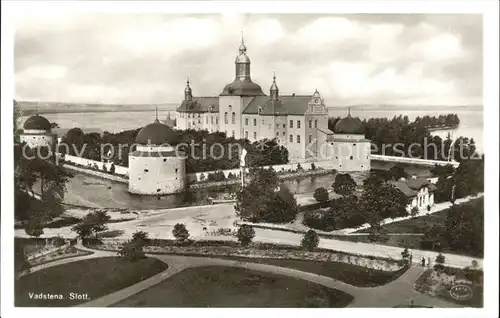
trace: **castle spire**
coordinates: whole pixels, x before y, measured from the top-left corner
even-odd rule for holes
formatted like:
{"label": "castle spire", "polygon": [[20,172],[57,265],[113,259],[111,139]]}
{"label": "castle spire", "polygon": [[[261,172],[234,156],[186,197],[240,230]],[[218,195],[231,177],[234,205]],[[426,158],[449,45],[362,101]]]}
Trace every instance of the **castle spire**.
{"label": "castle spire", "polygon": [[348,109],[348,117],[351,117],[351,107],[347,107]]}
{"label": "castle spire", "polygon": [[279,91],[278,87],[276,83],[276,79],[275,70],[273,70],[273,82],[270,88],[270,96],[272,100],[277,100],[279,95]]}
{"label": "castle spire", "polygon": [[158,118],[158,108],[156,105],[155,110],[155,121],[153,122],[158,123],[160,122]]}
{"label": "castle spire", "polygon": [[187,79],[186,86],[184,91],[185,95],[185,101],[191,101],[192,99],[192,89],[190,88],[190,84],[189,77],[187,77]]}
{"label": "castle spire", "polygon": [[36,110],[36,116],[39,116],[38,108],[38,104],[35,104]]}

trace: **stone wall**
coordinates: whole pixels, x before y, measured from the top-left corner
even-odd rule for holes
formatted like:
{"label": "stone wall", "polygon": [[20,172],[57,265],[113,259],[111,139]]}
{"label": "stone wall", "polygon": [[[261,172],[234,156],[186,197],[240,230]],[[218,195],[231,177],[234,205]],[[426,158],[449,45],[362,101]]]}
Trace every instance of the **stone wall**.
{"label": "stone wall", "polygon": [[[103,169],[103,166],[105,166],[107,171],[109,171],[111,166],[111,162],[104,162],[92,160],[66,154],[63,158],[65,162],[70,163],[72,163],[86,167],[90,165],[92,166],[97,165],[98,169],[101,170]],[[126,167],[115,165],[115,174],[124,175],[128,175],[128,168]]]}
{"label": "stone wall", "polygon": [[106,179],[124,183],[128,183],[128,179],[127,179],[122,176],[117,175],[104,172],[91,169],[87,168],[79,167],[72,164],[63,164],[63,167],[72,170],[87,174],[98,177]]}

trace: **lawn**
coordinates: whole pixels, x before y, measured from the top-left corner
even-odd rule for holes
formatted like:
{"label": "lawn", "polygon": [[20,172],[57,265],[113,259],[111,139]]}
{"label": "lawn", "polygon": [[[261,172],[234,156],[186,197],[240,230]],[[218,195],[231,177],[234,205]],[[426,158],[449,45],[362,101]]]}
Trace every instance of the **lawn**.
{"label": "lawn", "polygon": [[115,307],[276,307],[280,308],[307,307],[345,307],[353,300],[352,296],[343,292],[305,281],[284,276],[265,273],[238,268],[213,266],[209,267],[189,268],[146,290],[130,297],[112,306]]}
{"label": "lawn", "polygon": [[[447,216],[448,209],[446,209],[441,211],[416,218],[411,218],[403,221],[387,224],[382,227],[390,233],[421,233],[423,234],[425,230],[430,228],[434,225],[440,225],[444,226]],[[368,233],[367,229],[359,231],[359,233]]]}
{"label": "lawn", "polygon": [[[98,298],[136,283],[163,271],[169,268],[166,264],[154,258],[147,258],[132,262],[116,257],[104,257],[73,262],[52,267],[38,271],[23,277],[15,281],[15,306],[26,307],[63,307],[72,306]],[[63,299],[58,296],[54,299],[34,299],[36,295],[60,295]],[[88,294],[88,299],[70,299],[70,293],[82,295]]]}
{"label": "lawn", "polygon": [[406,267],[394,272],[377,270],[341,262],[327,262],[304,260],[280,259],[274,259],[262,258],[258,259],[241,257],[217,257],[221,258],[237,260],[271,265],[295,269],[320,275],[329,277],[346,283],[350,285],[361,287],[374,287],[384,285],[400,277],[407,269]]}

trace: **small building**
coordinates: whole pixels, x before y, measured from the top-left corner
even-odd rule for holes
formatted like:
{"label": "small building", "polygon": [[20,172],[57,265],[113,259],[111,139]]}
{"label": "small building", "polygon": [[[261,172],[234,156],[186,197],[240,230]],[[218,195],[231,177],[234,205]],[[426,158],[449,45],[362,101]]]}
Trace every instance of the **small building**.
{"label": "small building", "polygon": [[57,135],[51,131],[51,124],[44,116],[40,116],[37,111],[36,115],[29,117],[25,122],[23,126],[23,130],[20,136],[20,141],[21,143],[25,142],[30,148],[47,147],[51,150],[53,150],[57,144]]}
{"label": "small building", "polygon": [[417,178],[405,179],[403,178],[398,181],[390,181],[389,183],[391,184],[408,198],[408,204],[406,209],[409,213],[415,206],[420,210],[427,209],[427,206],[434,206],[434,194],[437,187],[426,179]]}
{"label": "small building", "polygon": [[349,108],[348,115],[337,122],[333,129],[333,134],[328,136],[328,140],[333,149],[333,158],[338,164],[338,171],[369,171],[371,168],[371,161],[370,157],[371,153],[371,144],[370,140],[365,138],[365,131],[364,126],[360,119],[356,117],[352,117]]}
{"label": "small building", "polygon": [[157,118],[154,122],[141,129],[135,139],[135,143],[138,144],[135,150],[129,154],[129,192],[132,193],[146,195],[161,195],[177,193],[185,191],[187,186],[184,154],[177,152],[172,145],[175,142],[176,134],[170,127],[162,123]]}

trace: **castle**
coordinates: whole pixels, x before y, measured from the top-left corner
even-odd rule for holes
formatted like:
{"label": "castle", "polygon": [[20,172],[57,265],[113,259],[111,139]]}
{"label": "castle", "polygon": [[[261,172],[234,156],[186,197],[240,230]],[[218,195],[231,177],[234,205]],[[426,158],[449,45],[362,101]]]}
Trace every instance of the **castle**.
{"label": "castle", "polygon": [[238,139],[245,138],[251,141],[276,138],[279,143],[288,149],[290,162],[333,160],[337,162],[339,171],[363,171],[370,170],[370,142],[364,137],[364,127],[359,119],[351,117],[350,113],[336,124],[333,132],[328,129],[328,112],[323,99],[317,89],[312,95],[280,95],[275,74],[267,96],[260,86],[252,81],[250,69],[251,63],[247,53],[247,48],[242,39],[235,62],[235,79],[225,86],[218,97],[194,97],[189,79],[184,91],[184,99],[176,111],[176,128],[182,130],[192,129],[224,132],[226,136]]}

